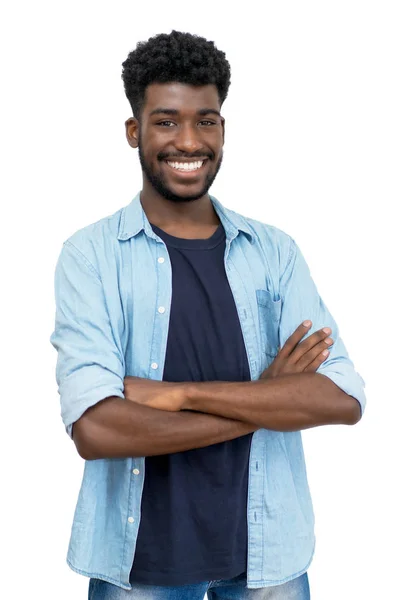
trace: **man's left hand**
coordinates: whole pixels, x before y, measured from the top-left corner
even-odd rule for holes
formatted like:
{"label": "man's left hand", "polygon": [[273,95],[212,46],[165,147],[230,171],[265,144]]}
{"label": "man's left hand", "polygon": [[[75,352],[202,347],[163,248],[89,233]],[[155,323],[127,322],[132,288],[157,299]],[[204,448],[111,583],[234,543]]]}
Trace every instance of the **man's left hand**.
{"label": "man's left hand", "polygon": [[124,378],[124,393],[125,399],[140,404],[161,410],[170,411],[180,411],[184,406],[186,398],[185,393],[185,387],[183,383],[176,383],[150,380],[146,378],[128,376]]}

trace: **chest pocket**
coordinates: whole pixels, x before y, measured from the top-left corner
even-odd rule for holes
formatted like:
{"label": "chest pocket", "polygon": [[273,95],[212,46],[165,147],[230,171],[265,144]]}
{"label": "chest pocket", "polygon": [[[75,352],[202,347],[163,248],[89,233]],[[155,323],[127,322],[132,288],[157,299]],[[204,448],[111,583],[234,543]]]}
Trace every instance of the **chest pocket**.
{"label": "chest pocket", "polygon": [[281,299],[274,301],[270,292],[266,290],[256,290],[256,295],[259,317],[259,322],[262,344],[262,348],[265,354],[273,359],[277,355],[279,348],[279,325],[281,313],[281,307],[282,303]]}

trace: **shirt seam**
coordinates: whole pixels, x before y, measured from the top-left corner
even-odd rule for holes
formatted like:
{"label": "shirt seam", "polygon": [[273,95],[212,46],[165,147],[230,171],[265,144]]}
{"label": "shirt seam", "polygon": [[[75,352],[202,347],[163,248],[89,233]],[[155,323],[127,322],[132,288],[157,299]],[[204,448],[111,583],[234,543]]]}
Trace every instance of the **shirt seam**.
{"label": "shirt seam", "polygon": [[284,297],[281,292],[282,292],[283,287],[282,282],[282,280],[290,265],[296,253],[296,244],[294,240],[290,237],[289,236],[290,243],[289,247],[287,264],[286,265],[283,272],[279,276],[279,295],[282,301],[284,301]]}
{"label": "shirt seam", "polygon": [[290,243],[288,259],[285,269],[285,271],[287,270],[295,253],[295,242],[291,237],[290,239]]}
{"label": "shirt seam", "polygon": [[209,246],[204,248],[202,247],[198,248],[194,248],[186,246],[179,246],[165,242],[168,248],[174,248],[178,250],[197,251],[207,251],[212,250],[216,248],[225,241],[225,237],[224,237],[218,241],[214,246]]}
{"label": "shirt seam", "polygon": [[102,281],[100,276],[95,268],[92,264],[85,256],[73,243],[68,240],[63,244],[66,246],[71,248],[85,265],[86,265],[89,270],[93,272],[93,273],[99,281],[101,283]]}
{"label": "shirt seam", "polygon": [[[173,576],[180,576],[184,573],[176,571],[150,571],[142,569],[137,570],[134,563],[133,574],[134,572],[134,583],[136,580],[136,575],[139,576],[145,575],[146,576],[150,575],[154,575],[166,577]],[[190,572],[190,576],[196,576],[198,577],[203,575],[207,569],[201,569],[199,570]],[[228,569],[233,568],[233,564],[238,564],[236,563],[231,563],[228,567]],[[244,568],[244,564],[239,563],[239,568]],[[186,571],[186,575],[188,575],[190,571]],[[219,581],[224,578],[221,578],[216,581]],[[221,568],[217,568],[218,572]],[[207,579],[203,580],[207,582]],[[171,585],[169,584],[163,584],[166,585]],[[176,583],[172,585],[177,585]]]}

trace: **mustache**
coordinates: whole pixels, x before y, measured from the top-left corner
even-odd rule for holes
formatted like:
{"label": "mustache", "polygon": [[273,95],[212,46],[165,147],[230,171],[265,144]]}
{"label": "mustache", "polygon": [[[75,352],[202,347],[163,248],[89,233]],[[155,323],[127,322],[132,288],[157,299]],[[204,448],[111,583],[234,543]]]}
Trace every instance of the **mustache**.
{"label": "mustache", "polygon": [[167,159],[179,158],[177,159],[183,158],[192,159],[203,158],[207,158],[211,160],[215,159],[215,154],[211,152],[202,152],[198,151],[200,152],[189,154],[191,153],[183,153],[179,154],[177,153],[170,153],[162,152],[158,153],[157,158],[160,162]]}

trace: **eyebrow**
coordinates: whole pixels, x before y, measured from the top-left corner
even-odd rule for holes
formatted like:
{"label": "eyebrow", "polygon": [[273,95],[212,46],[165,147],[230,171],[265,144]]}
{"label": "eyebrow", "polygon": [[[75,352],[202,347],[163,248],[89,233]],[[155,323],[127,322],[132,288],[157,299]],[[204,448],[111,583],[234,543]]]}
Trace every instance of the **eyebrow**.
{"label": "eyebrow", "polygon": [[[148,116],[152,116],[156,114],[161,114],[173,116],[177,116],[180,112],[176,109],[172,109],[159,107],[150,112],[152,113]],[[211,108],[203,108],[198,111],[198,115],[201,116],[205,116],[209,114],[213,114],[218,115],[220,118],[221,116],[220,112],[215,109]]]}

